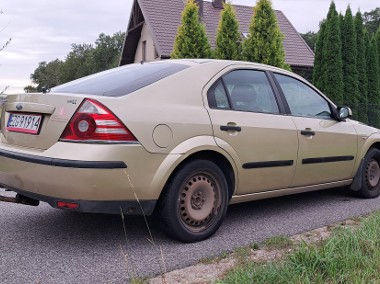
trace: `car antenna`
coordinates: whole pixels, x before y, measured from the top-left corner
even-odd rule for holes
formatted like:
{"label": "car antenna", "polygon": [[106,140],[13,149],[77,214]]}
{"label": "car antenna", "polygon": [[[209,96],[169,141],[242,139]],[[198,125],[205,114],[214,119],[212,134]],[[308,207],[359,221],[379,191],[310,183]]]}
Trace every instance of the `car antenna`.
{"label": "car antenna", "polygon": [[50,92],[50,88],[49,88],[45,86],[41,88],[42,92],[42,93],[46,94],[46,93]]}

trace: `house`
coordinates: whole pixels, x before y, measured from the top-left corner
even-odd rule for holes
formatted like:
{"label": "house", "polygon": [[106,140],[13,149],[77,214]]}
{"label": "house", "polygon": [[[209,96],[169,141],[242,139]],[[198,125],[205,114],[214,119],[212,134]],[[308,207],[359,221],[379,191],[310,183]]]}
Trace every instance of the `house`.
{"label": "house", "polygon": [[[186,0],[134,0],[121,58],[120,65],[123,65],[136,62],[157,60],[162,59],[168,59],[173,49],[174,42],[178,27],[181,23],[181,16]],[[281,11],[275,10],[281,32],[284,34],[284,46],[286,57],[286,61],[292,68],[294,72],[301,73],[312,69],[314,60],[314,54],[293,26]],[[195,0],[200,7],[199,11],[202,22],[205,24],[210,43],[213,48],[215,47],[215,38],[221,12],[225,0],[217,0],[207,1]],[[248,33],[253,11],[251,6],[234,5],[240,30],[243,36]]]}

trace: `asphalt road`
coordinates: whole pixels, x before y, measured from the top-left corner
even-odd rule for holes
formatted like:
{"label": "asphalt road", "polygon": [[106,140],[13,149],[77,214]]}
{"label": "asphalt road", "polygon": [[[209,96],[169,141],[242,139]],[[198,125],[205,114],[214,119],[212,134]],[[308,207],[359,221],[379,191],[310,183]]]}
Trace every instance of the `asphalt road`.
{"label": "asphalt road", "polygon": [[[127,283],[131,277],[144,277],[158,275],[163,269],[169,271],[196,263],[201,259],[218,255],[224,251],[230,251],[237,247],[260,241],[275,235],[293,235],[340,221],[352,217],[369,213],[380,209],[380,199],[365,200],[353,197],[342,189],[334,189],[230,206],[224,223],[218,232],[211,239],[195,244],[185,244],[173,241],[160,232],[153,219],[148,220],[154,240],[154,245],[150,239],[143,217],[125,217],[125,231],[121,216],[76,213],[54,209],[45,204],[35,207],[0,202],[0,283],[42,283]],[[4,194],[4,190],[0,188],[0,194]]]}

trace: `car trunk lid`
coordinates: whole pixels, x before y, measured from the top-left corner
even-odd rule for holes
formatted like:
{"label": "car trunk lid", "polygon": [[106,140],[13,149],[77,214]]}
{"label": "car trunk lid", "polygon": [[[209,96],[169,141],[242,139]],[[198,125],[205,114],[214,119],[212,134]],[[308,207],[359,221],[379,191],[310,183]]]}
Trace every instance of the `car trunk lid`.
{"label": "car trunk lid", "polygon": [[9,95],[3,106],[1,121],[1,143],[13,146],[18,146],[43,150],[47,149],[58,141],[68,122],[85,97],[71,95],[53,94],[31,94]]}

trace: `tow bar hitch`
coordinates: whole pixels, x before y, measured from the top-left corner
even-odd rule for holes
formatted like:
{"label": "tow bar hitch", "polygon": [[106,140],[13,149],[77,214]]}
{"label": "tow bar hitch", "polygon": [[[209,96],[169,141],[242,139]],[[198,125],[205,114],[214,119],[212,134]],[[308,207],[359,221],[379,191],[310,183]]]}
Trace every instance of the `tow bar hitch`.
{"label": "tow bar hitch", "polygon": [[39,205],[39,201],[34,199],[29,198],[25,196],[18,194],[14,197],[0,196],[0,201],[13,203],[24,204],[24,205],[37,206]]}

